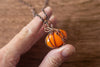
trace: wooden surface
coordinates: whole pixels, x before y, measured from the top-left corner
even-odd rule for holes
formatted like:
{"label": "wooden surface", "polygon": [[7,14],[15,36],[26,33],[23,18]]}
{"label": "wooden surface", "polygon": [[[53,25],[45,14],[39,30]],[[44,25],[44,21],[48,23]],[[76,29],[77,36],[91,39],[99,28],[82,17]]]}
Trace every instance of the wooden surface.
{"label": "wooden surface", "polygon": [[[74,55],[67,61],[61,66],[64,67],[100,67],[100,0],[50,0],[50,6],[52,7],[54,12],[53,12],[57,19],[58,20],[57,25],[58,28],[61,28],[66,30],[68,34],[68,38],[67,43],[73,44],[77,49],[77,51],[75,55]],[[20,3],[16,0],[0,0],[0,48],[1,48],[12,39],[15,34],[19,32],[22,27],[23,27],[32,20],[32,16],[30,11],[28,7]],[[43,38],[39,41],[38,41],[34,47],[32,47],[32,49],[22,56],[20,61],[17,67],[36,67],[39,65],[43,58],[51,49],[45,46]],[[40,9],[44,2],[44,0],[34,0],[32,1],[31,1],[33,5],[34,6],[36,7],[39,12],[40,10],[38,9]],[[30,4],[30,0],[26,0],[29,2]]]}

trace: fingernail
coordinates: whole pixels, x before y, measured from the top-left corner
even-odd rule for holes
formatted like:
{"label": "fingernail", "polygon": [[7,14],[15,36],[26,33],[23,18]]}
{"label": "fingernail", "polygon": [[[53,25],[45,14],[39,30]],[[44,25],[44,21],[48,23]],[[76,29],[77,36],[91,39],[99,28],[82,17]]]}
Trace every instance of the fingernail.
{"label": "fingernail", "polygon": [[62,55],[63,57],[67,57],[71,55],[75,52],[75,48],[72,46],[70,45],[68,46],[62,50]]}

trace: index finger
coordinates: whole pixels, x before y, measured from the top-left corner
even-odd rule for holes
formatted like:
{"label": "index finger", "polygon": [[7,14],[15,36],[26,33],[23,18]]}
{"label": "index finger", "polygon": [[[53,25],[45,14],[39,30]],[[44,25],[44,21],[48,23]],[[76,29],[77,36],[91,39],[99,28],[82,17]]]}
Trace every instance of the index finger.
{"label": "index finger", "polygon": [[[33,44],[32,44],[36,38],[35,37],[39,31],[42,25],[42,20],[38,17],[36,16],[33,20],[20,31],[4,48],[1,49],[7,52],[7,54],[11,54],[9,55],[14,56],[21,54],[20,55],[27,51],[31,48]],[[50,7],[46,7],[48,8],[45,8],[45,11],[49,17],[51,16],[52,12]],[[43,12],[40,12],[39,15],[45,19],[46,18]]]}

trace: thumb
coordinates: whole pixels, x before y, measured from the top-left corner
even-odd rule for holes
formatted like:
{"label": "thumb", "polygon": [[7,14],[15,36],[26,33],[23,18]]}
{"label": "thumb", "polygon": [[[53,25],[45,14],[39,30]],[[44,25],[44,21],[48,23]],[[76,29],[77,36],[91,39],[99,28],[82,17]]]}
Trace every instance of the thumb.
{"label": "thumb", "polygon": [[75,48],[71,45],[67,45],[69,44],[66,45],[61,47],[50,51],[47,55],[42,62],[39,67],[59,67],[65,60],[66,59],[71,55],[72,55],[73,52],[75,52]]}

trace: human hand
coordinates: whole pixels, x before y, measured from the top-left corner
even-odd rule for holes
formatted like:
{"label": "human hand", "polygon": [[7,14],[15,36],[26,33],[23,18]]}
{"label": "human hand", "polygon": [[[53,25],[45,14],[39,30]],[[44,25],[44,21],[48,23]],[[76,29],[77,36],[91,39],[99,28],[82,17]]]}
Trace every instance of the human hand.
{"label": "human hand", "polygon": [[[14,37],[7,45],[0,49],[0,67],[16,67],[16,64],[19,62],[20,58],[21,55],[29,50],[36,42],[37,41],[41,38],[44,33],[42,25],[42,20],[38,17],[37,16],[28,24]],[[65,59],[69,57],[75,50],[75,48],[71,45],[67,44],[63,46],[62,47],[51,50],[47,55],[39,66],[40,67],[59,67],[61,63],[63,63]],[[55,21],[54,16],[52,16],[50,15],[52,15],[52,11],[50,7],[46,7],[48,8],[45,8],[45,11],[49,17],[51,16],[51,17],[50,20],[50,21],[54,22]],[[42,13],[44,12],[40,12],[39,15],[45,19],[46,18],[44,14]]]}

